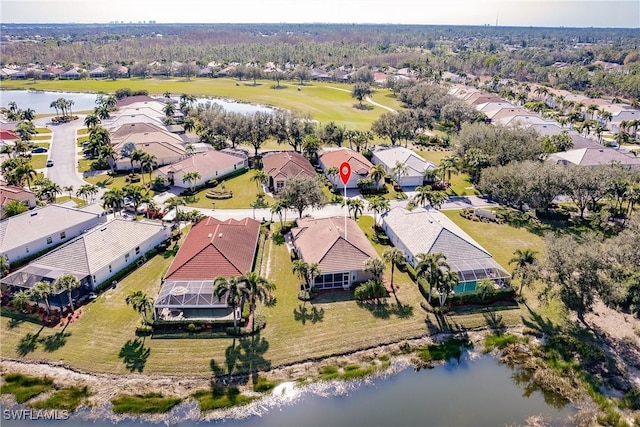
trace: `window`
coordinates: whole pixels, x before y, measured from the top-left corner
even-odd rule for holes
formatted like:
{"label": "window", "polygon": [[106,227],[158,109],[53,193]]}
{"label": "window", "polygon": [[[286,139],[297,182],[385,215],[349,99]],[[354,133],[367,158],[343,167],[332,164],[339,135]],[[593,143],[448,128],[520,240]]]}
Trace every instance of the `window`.
{"label": "window", "polygon": [[63,230],[60,234],[60,239],[62,240],[66,238],[66,232],[64,231]]}
{"label": "window", "polygon": [[109,273],[113,272],[112,271],[112,266],[110,265],[108,266],[109,270]]}
{"label": "window", "polygon": [[125,255],[125,262],[128,262],[130,255],[131,254],[127,253]]}
{"label": "window", "polygon": [[28,246],[25,246],[25,252],[28,253],[29,253],[29,249]]}
{"label": "window", "polygon": [[238,169],[237,168],[237,165],[234,164],[234,170]]}
{"label": "window", "polygon": [[136,247],[135,250],[135,254],[138,255],[140,254],[140,247]]}
{"label": "window", "polygon": [[46,240],[47,244],[52,244],[53,241],[51,236],[48,236]]}

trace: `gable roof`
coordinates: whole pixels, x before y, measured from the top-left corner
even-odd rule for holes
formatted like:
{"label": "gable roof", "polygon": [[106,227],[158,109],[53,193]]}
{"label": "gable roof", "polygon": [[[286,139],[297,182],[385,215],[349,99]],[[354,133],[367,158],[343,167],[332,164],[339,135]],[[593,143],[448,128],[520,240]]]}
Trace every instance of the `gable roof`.
{"label": "gable roof", "polygon": [[6,129],[0,129],[0,140],[15,140],[20,139],[19,137],[14,131]]}
{"label": "gable roof", "polygon": [[200,173],[204,176],[207,172],[230,168],[234,165],[244,160],[242,157],[222,151],[211,150],[203,153],[197,153],[177,162],[173,164],[162,167],[157,170],[164,174],[180,172],[188,173],[186,172],[196,171]]}
{"label": "gable roof", "polygon": [[351,165],[352,174],[364,175],[368,175],[373,165],[362,154],[352,150],[344,148],[336,150],[326,151],[320,154],[319,159],[322,164],[327,168],[334,167],[339,168],[343,162],[347,162]]}
{"label": "gable roof", "polygon": [[563,152],[555,153],[549,156],[549,159],[557,162],[568,163],[584,166],[595,166],[603,164],[608,164],[615,161],[627,166],[640,167],[640,158],[631,156],[612,148],[602,147],[597,148],[582,148],[570,150]]}
{"label": "gable roof", "polygon": [[60,205],[49,205],[44,207],[34,209],[12,217],[0,221],[0,253],[16,247],[24,246],[34,241],[59,232],[68,230],[69,228],[85,222],[91,222],[90,227],[99,222],[100,215]]}
{"label": "gable roof", "polygon": [[422,176],[426,170],[437,168],[433,163],[426,160],[407,148],[401,147],[391,147],[373,151],[373,157],[378,159],[382,163],[389,169],[394,168],[397,162],[407,165],[408,177],[418,176]]}
{"label": "gable roof", "polygon": [[113,128],[110,132],[111,140],[126,137],[132,134],[154,132],[158,132],[166,129],[158,124],[151,123],[147,122],[134,122],[132,123],[125,123]]}
{"label": "gable roof", "polygon": [[293,177],[304,176],[315,177],[316,173],[315,170],[308,160],[302,155],[294,151],[285,151],[283,152],[276,152],[266,153],[262,158],[263,168],[267,175],[274,178],[279,177],[287,179]]}
{"label": "gable roof", "polygon": [[116,106],[118,108],[122,108],[137,102],[147,103],[152,102],[159,102],[154,98],[147,95],[136,95],[134,96],[129,96],[124,98],[117,101]]}
{"label": "gable roof", "polygon": [[33,199],[35,204],[35,195],[32,191],[25,189],[21,187],[10,185],[0,185],[0,206],[3,206],[9,202],[15,200],[20,201],[31,200]]}
{"label": "gable roof", "polygon": [[163,280],[212,280],[219,276],[224,277],[239,277],[252,269],[258,241],[260,224],[258,221],[248,218],[239,221],[232,219],[223,221],[210,217],[206,217],[192,227],[165,276]]}
{"label": "gable roof", "polygon": [[291,230],[294,244],[303,260],[308,263],[318,263],[320,270],[324,273],[363,269],[365,261],[370,258],[378,258],[379,256],[356,222],[351,219],[347,219],[347,235],[345,240],[344,225],[344,217],[333,217],[331,218],[315,219],[307,218],[299,219],[296,227]]}

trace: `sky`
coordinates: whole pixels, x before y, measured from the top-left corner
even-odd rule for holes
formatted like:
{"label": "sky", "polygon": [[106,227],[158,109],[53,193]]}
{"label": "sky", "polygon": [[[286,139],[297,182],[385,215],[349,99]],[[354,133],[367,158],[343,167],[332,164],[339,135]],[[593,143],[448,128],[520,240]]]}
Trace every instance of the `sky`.
{"label": "sky", "polygon": [[640,28],[640,0],[0,0],[0,23],[107,23],[113,21],[136,22],[153,20],[159,23],[371,23],[450,25],[495,25],[497,20],[499,26],[592,27],[613,27]]}

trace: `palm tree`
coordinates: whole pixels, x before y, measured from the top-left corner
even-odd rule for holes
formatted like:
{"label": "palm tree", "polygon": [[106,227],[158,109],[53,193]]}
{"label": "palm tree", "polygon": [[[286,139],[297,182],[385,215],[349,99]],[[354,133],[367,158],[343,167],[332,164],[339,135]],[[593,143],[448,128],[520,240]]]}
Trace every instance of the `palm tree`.
{"label": "palm tree", "polygon": [[167,102],[163,108],[163,111],[166,117],[169,118],[173,117],[173,116],[175,112],[175,107],[173,103],[171,102]]}
{"label": "palm tree", "polygon": [[398,186],[402,186],[402,181],[404,177],[408,176],[409,172],[406,163],[400,162],[399,159],[391,170],[391,175]]}
{"label": "palm tree", "polygon": [[347,199],[345,203],[348,209],[349,213],[353,212],[354,218],[357,222],[358,215],[362,213],[364,209],[364,202],[362,199],[358,198],[355,198],[351,199]]}
{"label": "palm tree", "polygon": [[427,185],[423,186],[420,186],[415,189],[415,194],[412,201],[415,205],[419,205],[424,206],[430,199],[430,194],[432,191],[431,186]]}
{"label": "palm tree", "polygon": [[58,101],[52,101],[50,104],[50,108],[54,108],[56,113],[56,118],[59,118],[59,105]]}
{"label": "palm tree", "polygon": [[240,279],[246,286],[252,319],[252,331],[255,331],[255,310],[257,302],[263,302],[267,298],[269,294],[276,287],[269,280],[261,276],[255,272],[246,272]]}
{"label": "palm tree", "polygon": [[192,171],[185,173],[182,178],[183,183],[185,183],[189,185],[189,191],[193,194],[195,191],[195,184],[200,178],[201,180],[201,174],[197,171]]}
{"label": "palm tree", "polygon": [[153,309],[153,299],[141,290],[136,291],[131,291],[125,299],[126,305],[131,305],[134,310],[141,314],[144,323],[146,326],[149,322],[148,321],[147,313]]}
{"label": "palm tree", "polygon": [[72,198],[72,194],[74,190],[74,187],[71,185],[67,186],[62,187],[62,191],[67,192],[68,192],[70,200]]}
{"label": "palm tree", "polygon": [[400,249],[395,247],[391,247],[384,250],[382,256],[384,260],[391,263],[391,288],[397,303],[400,305],[396,292],[395,287],[393,281],[395,268],[403,262],[405,261],[405,256],[404,252]]}
{"label": "palm tree", "polygon": [[390,209],[390,201],[381,196],[375,196],[369,200],[369,209],[374,212],[374,226],[378,225],[378,216],[389,211]]}
{"label": "palm tree", "polygon": [[81,285],[80,281],[74,276],[70,274],[64,274],[56,279],[53,285],[56,290],[66,291],[68,296],[69,303],[71,307],[72,312],[76,311],[75,310],[72,298],[72,291],[80,287]]}
{"label": "palm tree", "polygon": [[417,276],[425,278],[429,286],[428,295],[428,302],[431,303],[432,288],[437,286],[441,279],[443,273],[450,269],[448,264],[446,261],[446,256],[442,253],[422,254],[424,253],[415,255],[418,262],[415,268],[416,274]]}
{"label": "palm tree", "polygon": [[21,112],[21,119],[30,122],[32,122],[35,117],[35,111],[29,107]]}
{"label": "palm tree", "polygon": [[118,188],[113,188],[106,191],[102,196],[103,204],[104,208],[112,208],[114,213],[114,219],[117,213],[117,212],[121,210],[124,202],[124,194],[122,190]]}
{"label": "palm tree", "polygon": [[459,276],[457,272],[449,270],[446,270],[442,275],[437,285],[437,289],[439,293],[439,299],[440,307],[444,306],[445,303],[448,296],[454,288],[458,285],[459,281]]}
{"label": "palm tree", "polygon": [[166,200],[165,203],[167,205],[167,209],[170,210],[175,208],[175,224],[178,226],[178,230],[180,230],[180,217],[179,206],[185,204],[184,200],[180,197],[174,196]]}
{"label": "palm tree", "polygon": [[32,299],[31,293],[27,290],[23,289],[13,294],[12,301],[13,306],[20,312],[28,306]]}
{"label": "palm tree", "polygon": [[293,261],[292,265],[292,269],[294,274],[297,274],[298,278],[306,283],[307,275],[307,273],[309,266],[304,260],[298,259]]}
{"label": "palm tree", "polygon": [[385,178],[386,174],[386,172],[383,164],[377,164],[372,167],[369,173],[369,176],[374,184],[378,187],[380,186],[380,182]]}
{"label": "palm tree", "polygon": [[[145,152],[139,161],[141,166],[141,175],[144,176],[144,170],[148,170],[149,176],[149,181],[151,184],[153,169],[158,166],[157,160],[157,156]],[[144,184],[144,177],[143,178],[143,186]]]}
{"label": "palm tree", "polygon": [[214,295],[221,300],[226,297],[226,302],[227,306],[231,307],[233,312],[234,328],[235,332],[237,329],[237,308],[241,305],[243,298],[248,296],[249,292],[245,284],[235,277],[227,279],[223,277],[217,277],[214,281]]}
{"label": "palm tree", "polygon": [[529,248],[524,249],[517,249],[514,253],[514,257],[509,260],[509,264],[515,264],[514,270],[512,272],[512,277],[520,277],[521,281],[518,293],[521,297],[524,286],[530,286],[535,276],[532,267],[537,263],[536,252]]}
{"label": "palm tree", "polygon": [[364,264],[364,270],[372,274],[377,280],[381,280],[386,266],[383,261],[379,258],[368,258]]}
{"label": "palm tree", "polygon": [[18,182],[22,183],[26,180],[29,189],[31,189],[31,185],[32,181],[37,175],[37,173],[30,162],[23,162],[17,167],[13,171],[16,178]]}
{"label": "palm tree", "polygon": [[134,171],[134,162],[140,162],[145,153],[145,152],[137,148],[135,148],[129,155],[131,166],[131,172],[133,175]]}
{"label": "palm tree", "polygon": [[269,177],[265,171],[261,170],[255,170],[255,171],[254,175],[250,178],[251,181],[255,183],[260,193],[263,193],[260,190],[261,187],[266,185],[269,181]]}
{"label": "palm tree", "polygon": [[39,300],[44,300],[47,310],[48,315],[51,309],[49,298],[53,292],[53,288],[49,282],[40,281],[35,283],[30,292],[32,298]]}
{"label": "palm tree", "polygon": [[436,209],[439,209],[447,198],[447,194],[445,192],[441,191],[432,191],[428,193],[428,199],[432,207]]}
{"label": "palm tree", "polygon": [[0,255],[0,278],[4,277],[9,271],[10,269],[10,264],[6,255]]}
{"label": "palm tree", "polygon": [[339,176],[339,172],[338,167],[334,166],[330,167],[325,170],[325,173],[329,179],[334,190],[337,186],[337,177]]}
{"label": "palm tree", "polygon": [[444,157],[441,161],[438,169],[442,175],[441,176],[442,180],[445,181],[445,176],[447,182],[450,182],[452,173],[458,174],[460,170],[460,164],[459,160],[456,156],[450,155],[451,156]]}
{"label": "palm tree", "polygon": [[130,199],[134,206],[134,210],[137,214],[137,210],[140,204],[144,202],[145,196],[143,193],[145,191],[143,187],[134,184],[132,185],[128,185],[122,188],[123,196]]}
{"label": "palm tree", "polygon": [[84,123],[87,128],[92,128],[100,124],[101,122],[99,117],[95,114],[90,114],[85,117],[84,122]]}

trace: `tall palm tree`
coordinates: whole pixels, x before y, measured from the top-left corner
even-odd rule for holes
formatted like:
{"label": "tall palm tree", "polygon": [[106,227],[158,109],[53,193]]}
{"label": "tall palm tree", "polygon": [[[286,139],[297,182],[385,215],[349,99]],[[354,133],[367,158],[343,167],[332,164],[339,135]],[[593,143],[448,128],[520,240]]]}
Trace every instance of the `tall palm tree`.
{"label": "tall palm tree", "polygon": [[35,283],[30,292],[31,297],[38,301],[43,300],[45,303],[48,315],[50,313],[51,309],[49,298],[53,293],[53,288],[49,282],[40,281]]}
{"label": "tall palm tree", "polygon": [[292,269],[294,274],[297,274],[298,278],[306,283],[307,281],[307,273],[309,266],[305,261],[300,259],[297,259],[293,261],[292,265]]}
{"label": "tall palm tree", "polygon": [[117,153],[112,145],[104,145],[99,148],[98,155],[99,160],[107,162],[108,166],[112,173],[115,173],[115,169],[117,157]]}
{"label": "tall palm tree", "polygon": [[439,299],[440,307],[444,306],[445,303],[448,296],[454,288],[458,285],[459,281],[459,276],[457,272],[449,270],[446,270],[441,276],[439,281],[436,286],[439,294]]}
{"label": "tall palm tree", "polygon": [[113,188],[106,191],[102,196],[103,204],[104,208],[112,208],[114,212],[114,219],[117,213],[117,212],[121,210],[124,202],[124,195],[123,190],[117,188]]}
{"label": "tall palm tree", "polygon": [[447,182],[451,182],[451,173],[458,174],[460,170],[460,162],[458,158],[453,155],[449,155],[451,156],[444,157],[441,161],[438,167],[439,172],[440,170],[442,180],[445,181],[445,177]]}
{"label": "tall palm tree", "polygon": [[189,191],[192,193],[196,192],[195,191],[195,184],[200,178],[201,180],[201,174],[197,171],[192,171],[185,173],[182,178],[183,182],[183,183],[187,183],[189,186]]}
{"label": "tall palm tree", "polygon": [[269,178],[266,172],[262,170],[255,170],[254,174],[250,179],[250,181],[254,182],[256,185],[259,191],[260,192],[261,187],[265,185],[269,182]]}
{"label": "tall palm tree", "polygon": [[148,323],[148,314],[153,308],[153,299],[146,294],[142,291],[138,290],[139,291],[131,291],[125,299],[126,305],[131,305],[134,310],[141,314],[144,324],[147,325]]}
{"label": "tall palm tree", "polygon": [[393,281],[395,268],[403,262],[405,261],[405,256],[404,252],[400,249],[395,247],[391,247],[384,250],[382,256],[384,260],[391,263],[391,288],[397,303],[400,304],[398,299]]}
{"label": "tall palm tree", "polygon": [[374,212],[374,226],[378,225],[378,216],[389,211],[390,209],[390,201],[381,196],[375,196],[369,200],[369,209]]}
{"label": "tall palm tree", "polygon": [[29,121],[27,122],[32,122],[35,117],[35,111],[29,107],[21,112],[21,116],[22,120]]}
{"label": "tall palm tree", "polygon": [[[141,173],[143,176],[144,171],[148,169],[149,177],[149,181],[151,184],[153,169],[158,166],[157,160],[157,156],[145,152],[145,153],[140,160],[141,168]],[[144,180],[143,183],[144,185]]]}
{"label": "tall palm tree", "polygon": [[272,214],[275,214],[279,216],[281,228],[284,226],[283,218],[284,216],[284,221],[286,221],[286,212],[288,208],[286,201],[282,199],[277,199],[271,206],[270,210]]}
{"label": "tall palm tree", "polygon": [[369,173],[369,176],[372,181],[375,185],[376,187],[380,187],[380,183],[386,176],[386,172],[383,164],[377,164],[372,167]]}
{"label": "tall palm tree", "polygon": [[87,128],[92,128],[100,124],[101,122],[99,117],[95,114],[90,114],[85,117],[84,122],[84,123]]}
{"label": "tall palm tree", "polygon": [[416,205],[424,206],[430,199],[430,194],[432,190],[431,186],[427,185],[423,185],[425,186],[420,186],[415,189],[415,194],[413,198],[412,197],[412,202]]}
{"label": "tall palm tree", "polygon": [[325,173],[329,179],[334,190],[337,188],[337,182],[338,184],[337,177],[339,176],[339,172],[338,167],[334,166],[330,167],[325,170]]}
{"label": "tall palm tree", "polygon": [[228,279],[223,277],[217,277],[214,281],[214,294],[222,301],[226,296],[226,304],[233,310],[234,330],[235,332],[237,329],[237,308],[241,305],[243,298],[248,296],[249,292],[245,284],[235,277],[232,277]]}
{"label": "tall palm tree", "polygon": [[129,198],[134,206],[134,211],[137,213],[138,208],[143,202],[145,198],[145,189],[139,185],[132,184],[124,186],[122,190],[124,197]]}
{"label": "tall palm tree", "polygon": [[129,155],[131,166],[131,173],[134,173],[134,162],[140,162],[145,153],[145,152],[137,148],[132,151]]}
{"label": "tall palm tree", "polygon": [[437,286],[441,279],[443,273],[450,269],[448,264],[446,261],[446,256],[442,253],[423,254],[423,253],[415,255],[418,262],[415,268],[416,274],[417,276],[425,278],[429,286],[428,295],[428,302],[431,304],[432,288]]}
{"label": "tall palm tree", "polygon": [[428,198],[429,202],[433,208],[438,209],[439,209],[446,200],[447,199],[447,195],[445,192],[441,191],[432,191],[428,193]]}
{"label": "tall palm tree", "polygon": [[514,256],[509,260],[509,264],[515,264],[514,270],[512,272],[512,277],[520,277],[521,281],[518,293],[521,297],[523,288],[530,285],[535,277],[535,275],[532,268],[537,262],[536,252],[529,248],[524,249],[518,249],[514,252]]}
{"label": "tall palm tree", "polygon": [[180,230],[180,215],[179,206],[185,204],[184,199],[180,198],[182,197],[173,196],[166,200],[165,203],[167,207],[168,210],[175,209],[175,223],[178,227],[178,230]]}
{"label": "tall palm tree", "polygon": [[391,170],[391,175],[398,186],[402,186],[402,181],[409,173],[406,163],[400,162],[399,159]]}
{"label": "tall palm tree", "polygon": [[59,103],[56,101],[52,101],[50,104],[50,108],[54,108],[56,113],[56,118],[59,118]]}
{"label": "tall palm tree", "polygon": [[80,281],[74,276],[70,274],[64,274],[56,279],[53,285],[56,290],[66,291],[71,309],[73,313],[75,310],[73,303],[72,294],[73,290],[78,289],[81,285]]}
{"label": "tall palm tree", "polygon": [[240,279],[245,285],[247,289],[248,297],[252,319],[252,331],[255,331],[255,311],[257,302],[264,302],[270,292],[276,287],[269,280],[261,276],[255,272],[246,272]]}
{"label": "tall palm tree", "polygon": [[17,180],[21,183],[26,181],[29,189],[31,189],[31,185],[33,180],[37,175],[37,173],[30,162],[24,162],[14,169],[13,173]]}
{"label": "tall palm tree", "polygon": [[70,200],[72,198],[73,190],[74,192],[74,187],[71,185],[67,186],[62,187],[62,191],[67,192],[68,192]]}
{"label": "tall palm tree", "polygon": [[377,280],[381,280],[386,266],[383,261],[379,258],[368,258],[364,264],[364,270],[372,274]]}
{"label": "tall palm tree", "polygon": [[357,198],[350,198],[352,199],[347,199],[345,203],[348,209],[349,213],[353,212],[354,218],[357,222],[358,216],[358,215],[362,213],[364,209],[364,203],[363,199]]}

